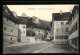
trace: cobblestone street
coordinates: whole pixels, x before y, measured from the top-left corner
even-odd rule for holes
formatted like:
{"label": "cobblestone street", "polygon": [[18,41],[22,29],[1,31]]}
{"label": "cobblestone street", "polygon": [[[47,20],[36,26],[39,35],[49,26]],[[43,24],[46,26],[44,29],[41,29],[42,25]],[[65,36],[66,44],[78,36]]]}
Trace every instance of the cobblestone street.
{"label": "cobblestone street", "polygon": [[75,53],[75,51],[72,51],[68,46],[68,48],[64,45],[58,45],[54,44],[51,42],[44,42],[40,43],[36,43],[32,44],[34,43],[30,44],[32,43],[28,44],[25,43],[21,45],[19,44],[21,43],[15,44],[12,45],[14,46],[8,45],[4,47],[3,48],[3,52],[4,54],[9,53],[17,53],[15,54],[20,53]]}

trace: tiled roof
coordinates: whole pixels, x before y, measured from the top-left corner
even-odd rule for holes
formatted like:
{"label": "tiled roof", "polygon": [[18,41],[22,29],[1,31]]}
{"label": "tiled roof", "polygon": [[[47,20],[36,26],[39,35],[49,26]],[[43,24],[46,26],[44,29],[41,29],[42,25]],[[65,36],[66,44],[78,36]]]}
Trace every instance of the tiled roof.
{"label": "tiled roof", "polygon": [[70,12],[65,12],[61,14],[59,13],[54,13],[52,14],[53,18],[53,20],[68,20],[70,15]]}

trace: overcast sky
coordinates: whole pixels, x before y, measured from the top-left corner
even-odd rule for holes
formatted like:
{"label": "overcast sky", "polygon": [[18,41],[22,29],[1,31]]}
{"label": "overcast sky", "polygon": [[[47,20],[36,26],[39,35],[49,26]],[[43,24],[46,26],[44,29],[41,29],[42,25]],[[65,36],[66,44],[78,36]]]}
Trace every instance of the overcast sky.
{"label": "overcast sky", "polygon": [[26,15],[31,17],[34,16],[38,17],[40,19],[48,21],[52,21],[52,13],[59,13],[61,9],[63,13],[64,12],[70,12],[71,8],[72,10],[74,6],[73,4],[68,5],[62,4],[64,5],[7,5],[8,7],[11,11],[15,11],[19,17],[20,15],[21,17],[22,13],[25,13]]}

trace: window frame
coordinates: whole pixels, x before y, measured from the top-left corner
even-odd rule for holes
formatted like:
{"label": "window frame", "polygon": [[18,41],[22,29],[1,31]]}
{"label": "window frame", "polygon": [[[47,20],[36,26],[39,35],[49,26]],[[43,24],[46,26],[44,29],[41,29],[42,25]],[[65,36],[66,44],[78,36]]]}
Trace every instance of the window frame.
{"label": "window frame", "polygon": [[11,29],[11,32],[13,32],[13,29]]}
{"label": "window frame", "polygon": [[4,27],[4,30],[7,30],[7,27]]}

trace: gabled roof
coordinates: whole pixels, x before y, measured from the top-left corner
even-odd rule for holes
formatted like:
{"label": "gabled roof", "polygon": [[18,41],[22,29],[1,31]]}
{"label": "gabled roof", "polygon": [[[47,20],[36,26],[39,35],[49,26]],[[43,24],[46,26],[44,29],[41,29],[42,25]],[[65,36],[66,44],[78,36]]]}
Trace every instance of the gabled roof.
{"label": "gabled roof", "polygon": [[3,5],[3,16],[7,17],[7,19],[11,20],[13,22],[18,23],[18,21],[11,11],[10,10],[6,5]]}
{"label": "gabled roof", "polygon": [[61,14],[59,13],[54,13],[52,14],[53,20],[68,20],[70,15],[70,12],[65,12]]}

